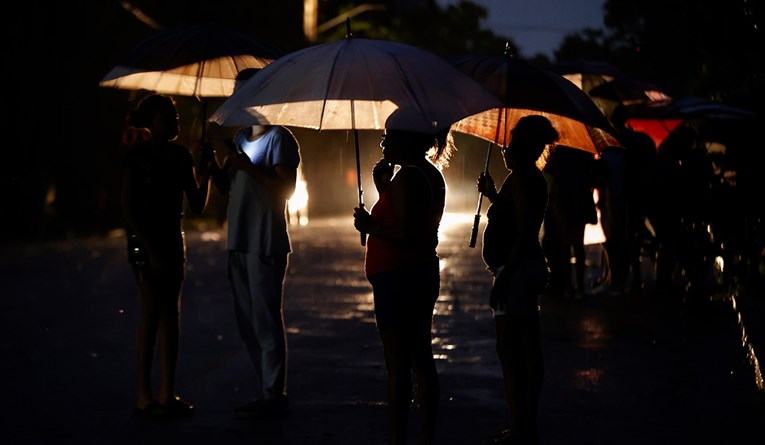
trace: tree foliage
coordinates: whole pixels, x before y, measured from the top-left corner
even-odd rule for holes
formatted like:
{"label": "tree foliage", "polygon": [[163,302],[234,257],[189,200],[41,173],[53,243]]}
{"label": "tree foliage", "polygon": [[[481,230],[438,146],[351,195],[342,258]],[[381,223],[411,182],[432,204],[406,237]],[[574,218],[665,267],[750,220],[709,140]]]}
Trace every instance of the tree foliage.
{"label": "tree foliage", "polygon": [[[494,53],[504,51],[506,42],[510,42],[511,50],[517,52],[515,44],[507,38],[499,36],[481,26],[481,21],[487,18],[487,9],[470,1],[460,1],[459,3],[442,8],[430,1],[426,7],[400,10],[388,10],[361,15],[352,19],[352,32],[353,36],[396,41],[420,47],[445,57],[468,53]],[[321,36],[322,41],[333,41],[345,37],[345,26],[338,26],[333,31]],[[351,9],[354,5],[349,3],[337,9],[338,15]]]}
{"label": "tree foliage", "polygon": [[700,96],[723,101],[761,112],[763,95],[763,49],[761,2],[749,0],[607,0],[604,5],[604,22],[608,31],[601,35],[589,30],[567,37],[555,57],[559,60],[590,58],[609,61],[635,76],[661,85],[674,97]]}

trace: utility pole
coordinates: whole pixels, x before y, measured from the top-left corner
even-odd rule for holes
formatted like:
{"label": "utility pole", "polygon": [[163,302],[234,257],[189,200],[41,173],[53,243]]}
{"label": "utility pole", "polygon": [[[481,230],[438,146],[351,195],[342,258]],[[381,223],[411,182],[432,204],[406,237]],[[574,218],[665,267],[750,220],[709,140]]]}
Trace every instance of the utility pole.
{"label": "utility pole", "polygon": [[340,15],[321,24],[318,24],[318,0],[304,0],[303,26],[304,30],[304,34],[308,42],[313,43],[317,40],[318,34],[343,23],[348,18],[353,17],[367,11],[376,10],[382,10],[386,9],[386,5],[365,3],[357,6],[350,10]]}

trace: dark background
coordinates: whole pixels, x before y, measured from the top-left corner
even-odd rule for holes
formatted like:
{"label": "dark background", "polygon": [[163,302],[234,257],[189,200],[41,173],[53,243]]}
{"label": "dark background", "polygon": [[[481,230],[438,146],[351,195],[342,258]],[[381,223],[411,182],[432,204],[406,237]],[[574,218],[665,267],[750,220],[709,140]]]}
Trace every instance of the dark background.
{"label": "dark background", "polygon": [[[124,153],[118,141],[126,113],[135,106],[142,93],[98,87],[98,81],[134,47],[158,29],[195,24],[222,24],[262,37],[288,52],[307,46],[302,29],[302,0],[262,1],[213,0],[131,1],[104,0],[59,2],[33,1],[15,3],[4,24],[4,104],[2,108],[4,169],[0,176],[3,210],[0,222],[1,243],[101,235],[121,227],[119,204],[120,166]],[[567,36],[552,60],[534,55],[529,60],[542,66],[555,62],[582,59],[609,61],[632,76],[661,85],[672,97],[704,97],[762,113],[763,92],[762,1],[725,0],[611,0],[604,3],[604,31],[585,29]],[[502,51],[508,39],[479,26],[487,11],[467,1],[443,9],[431,1],[389,1],[380,1],[387,9],[367,12],[353,19],[354,36],[395,40],[425,48],[445,57],[466,53],[492,53]],[[311,197],[309,214],[351,213],[357,199],[352,135],[342,132],[317,132],[294,129],[301,146],[304,172]],[[459,150],[447,172],[452,210],[475,207],[474,178],[483,166],[486,144],[467,136],[457,135]],[[183,134],[179,140],[196,153],[201,127],[201,103],[193,98],[177,97]],[[362,172],[366,174],[379,153],[378,133],[362,135]],[[319,1],[319,24],[328,20],[362,2]],[[199,220],[208,224],[222,224],[225,210],[223,199],[214,192],[207,212]],[[344,25],[319,35],[319,41],[332,41],[345,35]],[[214,143],[232,129],[210,127],[207,132]],[[758,139],[748,141],[755,155],[763,143]],[[139,11],[154,22],[155,28],[140,19]],[[364,191],[371,194],[373,187],[365,182]],[[213,100],[208,106],[211,112],[217,106]],[[510,49],[523,51],[510,42]],[[370,194],[364,201],[375,202]]]}

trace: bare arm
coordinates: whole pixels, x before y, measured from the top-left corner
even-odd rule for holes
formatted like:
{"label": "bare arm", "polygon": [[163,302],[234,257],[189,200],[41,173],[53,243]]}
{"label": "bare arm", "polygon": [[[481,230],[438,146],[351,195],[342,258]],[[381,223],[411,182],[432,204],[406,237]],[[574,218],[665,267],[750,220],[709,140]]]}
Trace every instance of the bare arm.
{"label": "bare arm", "polygon": [[184,178],[184,188],[188,201],[190,209],[197,214],[201,214],[205,209],[208,202],[210,189],[210,166],[202,164],[198,169],[194,168],[188,171]]}

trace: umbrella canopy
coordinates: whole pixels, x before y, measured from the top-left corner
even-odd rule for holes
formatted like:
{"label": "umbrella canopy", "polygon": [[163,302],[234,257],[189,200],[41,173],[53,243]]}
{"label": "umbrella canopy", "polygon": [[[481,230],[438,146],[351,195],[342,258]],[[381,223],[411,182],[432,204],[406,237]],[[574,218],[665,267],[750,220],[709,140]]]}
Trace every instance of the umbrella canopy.
{"label": "umbrella canopy", "polygon": [[[472,79],[452,66],[445,60],[426,50],[406,44],[381,40],[353,38],[348,19],[346,39],[312,46],[283,56],[261,70],[239,88],[213,114],[209,120],[223,126],[240,126],[256,124],[293,126],[321,130],[354,130],[357,170],[359,207],[364,208],[357,130],[393,129],[432,133],[445,129],[464,117],[501,105],[497,98]],[[365,245],[365,234],[361,233],[361,242]]]}
{"label": "umbrella canopy", "polygon": [[620,77],[602,83],[588,91],[589,95],[594,98],[600,98],[626,105],[664,101],[671,99],[661,88],[652,83],[624,77]]}
{"label": "umbrella canopy", "polygon": [[603,113],[608,117],[621,105],[631,105],[668,100],[671,98],[659,86],[642,80],[636,79],[624,73],[620,68],[607,62],[584,59],[557,63],[550,66],[550,70],[566,78],[590,96]]}
{"label": "umbrella canopy", "polygon": [[687,98],[635,105],[627,108],[628,118],[625,123],[635,130],[644,132],[650,135],[658,147],[663,141],[674,129],[682,124],[691,125],[697,128],[714,139],[715,135],[736,128],[739,123],[751,123],[757,121],[757,115],[750,111],[715,101],[699,98]]}
{"label": "umbrella canopy", "polygon": [[100,86],[131,90],[145,89],[163,94],[199,97],[227,97],[233,93],[236,75],[245,68],[262,68],[281,55],[282,51],[268,43],[242,32],[217,26],[191,26],[162,30],[141,42],[99,82]]}
{"label": "umbrella canopy", "polygon": [[587,93],[602,84],[613,80],[626,78],[626,76],[618,67],[607,62],[583,59],[561,62],[550,65],[549,70],[564,77],[573,83],[579,88]]}
{"label": "umbrella canopy", "polygon": [[[285,55],[263,69],[240,88],[213,113],[210,120],[224,126],[238,126],[254,124],[275,124],[323,130],[372,130],[390,128],[430,133],[446,128],[464,117],[502,105],[497,99],[479,84],[436,55],[420,48],[397,42],[349,37],[333,42],[316,45]],[[409,117],[386,125],[386,120],[395,111]]]}
{"label": "umbrella canopy", "polygon": [[608,120],[588,95],[562,76],[506,54],[485,56],[473,55],[462,56],[453,60],[454,65],[460,70],[481,83],[502,102],[502,106],[474,115],[462,120],[455,125],[455,131],[473,135],[497,145],[506,146],[509,141],[510,132],[520,118],[532,114],[539,114],[545,116],[553,123],[560,134],[559,144],[586,150],[596,154],[598,149],[591,133],[603,133],[602,139],[610,143],[618,144],[609,134],[613,130]]}

